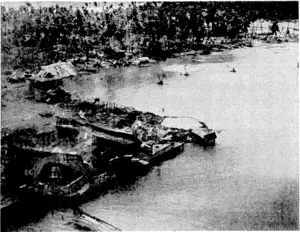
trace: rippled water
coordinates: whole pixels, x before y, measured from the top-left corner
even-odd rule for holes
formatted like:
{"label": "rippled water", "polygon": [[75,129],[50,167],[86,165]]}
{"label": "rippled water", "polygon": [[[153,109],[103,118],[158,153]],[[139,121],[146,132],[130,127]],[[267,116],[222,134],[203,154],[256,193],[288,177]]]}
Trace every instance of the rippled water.
{"label": "rippled water", "polygon": [[[98,97],[102,100],[110,101],[163,115],[182,115],[195,117],[204,122],[211,128],[225,130],[218,135],[215,148],[206,149],[193,145],[186,145],[182,154],[155,167],[146,175],[141,177],[127,188],[112,191],[82,206],[84,210],[124,230],[279,230],[286,229],[293,230],[298,228],[299,205],[299,170],[298,67],[298,43],[275,45],[262,45],[251,48],[242,48],[227,52],[198,57],[205,61],[198,63],[192,63],[191,58],[173,59],[148,67],[140,68],[134,67],[112,70],[86,77],[78,83],[69,84],[80,95],[90,98]],[[56,218],[49,215],[42,221],[29,226],[33,229],[49,228],[53,231],[62,229]],[[155,75],[163,70],[166,72],[165,85],[161,86],[157,85]],[[186,63],[189,76],[184,76],[184,67]],[[234,67],[237,73],[229,72]]]}

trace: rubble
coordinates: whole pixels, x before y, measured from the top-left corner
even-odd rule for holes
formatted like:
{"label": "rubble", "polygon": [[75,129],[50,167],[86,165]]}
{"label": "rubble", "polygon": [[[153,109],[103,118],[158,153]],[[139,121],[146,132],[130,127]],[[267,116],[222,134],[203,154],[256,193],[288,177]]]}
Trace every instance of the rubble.
{"label": "rubble", "polygon": [[7,81],[14,84],[18,83],[22,83],[27,82],[25,81],[32,77],[32,75],[29,70],[27,70],[24,73],[22,72],[13,71],[15,72],[11,73],[9,77],[7,77]]}
{"label": "rubble", "polygon": [[[33,186],[34,190],[43,194],[70,197],[83,194],[99,182],[101,176],[108,171],[108,176],[112,176],[121,170],[132,170],[151,166],[156,159],[163,160],[182,150],[183,142],[194,142],[204,145],[213,145],[216,137],[213,131],[208,128],[202,121],[197,124],[199,128],[178,128],[167,126],[163,124],[166,118],[149,112],[141,112],[131,108],[97,101],[97,104],[89,102],[75,101],[66,105],[73,113],[73,117],[56,117],[56,124],[46,130],[38,131],[30,128],[13,132],[10,142],[3,142],[14,148],[15,154],[21,154],[29,159],[23,168],[27,179],[34,182],[25,182],[29,186]],[[73,170],[69,176],[74,178],[66,180],[60,174],[64,169]],[[52,182],[52,179],[63,178],[60,182]],[[7,172],[5,164],[2,172]],[[79,112],[85,116],[80,117]]]}
{"label": "rubble", "polygon": [[[182,151],[183,142],[195,142],[201,145],[214,145],[215,137],[214,132],[209,130],[203,122],[200,133],[189,128],[179,128],[163,125],[164,117],[148,112],[142,112],[129,107],[122,106],[109,102],[101,102],[99,98],[93,102],[71,99],[71,94],[64,89],[63,80],[78,75],[78,73],[72,64],[62,62],[47,66],[43,66],[41,71],[36,75],[29,78],[30,83],[29,87],[36,101],[56,102],[68,112],[69,118],[61,118],[57,117],[56,124],[46,130],[37,131],[29,128],[13,132],[10,141],[3,140],[4,147],[11,157],[14,162],[3,163],[0,169],[5,184],[12,182],[7,177],[10,171],[10,163],[23,163],[18,167],[21,171],[20,185],[30,186],[32,190],[44,195],[66,197],[71,197],[83,195],[95,186],[102,185],[103,182],[112,180],[115,175],[121,170],[135,170],[153,165],[154,159],[164,160],[176,151]],[[41,117],[51,118],[55,116],[53,112],[46,111],[39,113]],[[147,58],[140,59],[140,63],[149,63],[151,59]],[[67,170],[69,178],[63,177]],[[26,158],[26,162],[22,161]]]}
{"label": "rubble", "polygon": [[107,59],[113,59],[118,60],[125,57],[125,55],[126,51],[115,47],[109,47],[105,49],[104,52]]}
{"label": "rubble", "polygon": [[131,64],[139,66],[148,64],[153,63],[154,63],[156,62],[148,57],[141,57],[137,59],[131,62],[133,63]]}
{"label": "rubble", "polygon": [[59,79],[67,78],[73,76],[77,76],[78,74],[76,69],[71,63],[63,62],[60,62],[45,66],[42,66],[40,72],[32,78],[30,79],[34,81],[38,81],[42,82],[47,81],[50,79],[52,80]]}
{"label": "rubble", "polygon": [[34,98],[38,101],[41,101],[49,103],[52,102],[60,102],[67,101],[71,99],[71,94],[64,90],[62,86],[63,86],[63,79],[73,77],[79,75],[75,68],[71,63],[61,62],[53,64],[46,66],[42,66],[41,71],[36,75],[28,79],[30,83],[29,86],[29,91]]}

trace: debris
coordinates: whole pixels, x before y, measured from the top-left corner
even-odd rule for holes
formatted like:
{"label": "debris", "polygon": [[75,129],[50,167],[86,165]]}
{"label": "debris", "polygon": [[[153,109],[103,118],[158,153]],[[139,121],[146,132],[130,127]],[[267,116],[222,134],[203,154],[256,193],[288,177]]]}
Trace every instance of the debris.
{"label": "debris", "polygon": [[91,72],[92,73],[96,73],[98,71],[96,67],[95,69],[95,66],[92,64],[89,64],[85,65],[85,66],[84,70],[80,70],[82,71]]}
{"label": "debris", "polygon": [[149,64],[150,63],[150,59],[147,57],[142,57],[138,59],[139,63],[138,65],[141,66],[139,65]]}
{"label": "debris", "polygon": [[10,70],[6,70],[6,72],[5,70],[3,74],[6,75],[11,75],[12,73],[12,71]]}
{"label": "debris", "polygon": [[29,88],[31,93],[37,101],[56,102],[66,101],[71,99],[71,94],[62,88],[63,84],[62,79],[72,77],[78,75],[78,73],[75,68],[71,63],[61,62],[46,66],[42,66],[42,70],[36,75],[30,78],[29,77],[30,84]]}
{"label": "debris", "polygon": [[81,109],[78,114],[80,118],[84,119],[85,118],[85,114]]}
{"label": "debris", "polygon": [[42,117],[48,118],[53,117],[55,113],[53,112],[42,112],[38,114]]}
{"label": "debris", "polygon": [[134,65],[136,65],[140,66],[152,63],[156,62],[155,61],[150,59],[151,58],[145,57],[141,57],[131,63]]}
{"label": "debris", "polygon": [[211,49],[208,47],[204,48],[200,53],[200,55],[209,55],[211,53]]}
{"label": "debris", "polygon": [[41,67],[41,71],[35,76],[32,78],[30,79],[37,81],[42,81],[40,82],[47,81],[51,78],[52,79],[60,79],[78,75],[78,73],[74,66],[70,63],[63,62],[59,62],[50,65],[44,66]]}
{"label": "debris", "polygon": [[194,58],[193,57],[192,62],[198,62],[198,63],[206,61],[203,59],[198,59]]}
{"label": "debris", "polygon": [[125,55],[128,59],[132,59],[133,58],[133,54],[128,52],[126,52]]}
{"label": "debris", "polygon": [[26,81],[26,79],[29,79],[27,78],[32,76],[29,74],[17,72],[13,72],[10,77],[7,77],[7,81],[11,83],[21,83]]}
{"label": "debris", "polygon": [[[73,102],[74,106],[70,107],[73,116],[68,118],[57,117],[57,124],[49,131],[28,130],[17,132],[12,136],[14,148],[20,150],[20,155],[37,154],[32,162],[32,167],[28,169],[28,176],[34,181],[28,185],[35,191],[43,195],[47,195],[67,197],[81,196],[95,187],[113,179],[113,175],[118,175],[121,171],[135,168],[139,170],[150,166],[156,160],[163,160],[183,149],[183,143],[189,141],[198,142],[202,145],[214,145],[216,134],[204,124],[196,120],[197,130],[193,128],[184,129],[166,126],[161,123],[167,118],[148,112],[141,112],[134,109],[122,106],[117,107],[112,102],[106,108],[97,97],[93,102]],[[53,116],[51,112],[43,112],[42,116],[47,117]],[[95,112],[90,115],[89,110]]]}
{"label": "debris", "polygon": [[191,51],[185,52],[180,53],[179,56],[185,56],[194,55],[198,52],[192,50]]}
{"label": "debris", "polygon": [[107,59],[111,59],[118,60],[125,57],[125,55],[126,51],[115,47],[106,47],[108,48],[104,49],[104,52]]}
{"label": "debris", "polygon": [[74,209],[74,216],[75,214],[76,218],[74,218],[72,222],[73,226],[81,230],[88,231],[121,231],[120,229],[104,221],[89,214],[78,208],[79,209]]}

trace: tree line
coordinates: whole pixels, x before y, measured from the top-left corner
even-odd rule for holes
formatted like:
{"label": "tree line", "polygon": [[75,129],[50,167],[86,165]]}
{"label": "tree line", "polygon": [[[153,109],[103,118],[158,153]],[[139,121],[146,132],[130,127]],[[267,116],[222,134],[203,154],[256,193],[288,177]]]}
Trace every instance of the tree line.
{"label": "tree line", "polygon": [[115,4],[104,3],[100,11],[90,10],[91,5],[97,6],[98,2],[88,3],[79,8],[55,6],[34,8],[29,2],[17,9],[1,7],[1,36],[2,62],[10,62],[16,68],[36,68],[43,65],[76,57],[84,56],[88,57],[98,57],[102,54],[108,54],[114,49],[125,50],[131,54],[159,58],[184,50],[201,48],[214,38],[221,37],[225,38],[227,42],[242,38],[248,31],[249,25],[257,19],[279,20],[298,19],[298,2],[292,2],[144,2],[140,3],[134,2],[125,5],[121,3]]}

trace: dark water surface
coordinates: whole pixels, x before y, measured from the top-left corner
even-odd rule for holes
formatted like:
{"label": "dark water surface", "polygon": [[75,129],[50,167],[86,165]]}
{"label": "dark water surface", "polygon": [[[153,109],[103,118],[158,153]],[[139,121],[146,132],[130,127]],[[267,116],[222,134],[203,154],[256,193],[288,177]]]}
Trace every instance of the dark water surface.
{"label": "dark water surface", "polygon": [[[228,52],[199,57],[205,60],[201,63],[192,63],[189,58],[169,60],[153,66],[141,68],[134,67],[111,70],[86,77],[78,82],[69,85],[87,99],[95,97],[163,115],[182,115],[196,117],[212,128],[225,130],[218,135],[215,148],[204,149],[195,145],[186,145],[184,153],[155,167],[146,175],[139,178],[134,184],[120,190],[111,191],[104,195],[83,205],[84,210],[124,230],[284,230],[296,230],[299,225],[299,166],[298,67],[298,42],[278,45],[262,45],[251,48],[242,48]],[[57,217],[48,214],[41,222],[31,224],[22,229],[40,230],[47,228],[52,231],[65,230],[57,221]],[[154,76],[162,70],[166,71],[165,85],[159,86]],[[190,63],[186,68],[190,75],[186,77],[182,75],[186,63]],[[230,72],[233,66],[237,73]]]}

